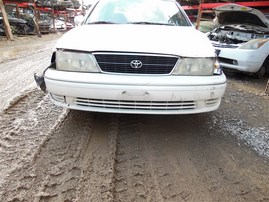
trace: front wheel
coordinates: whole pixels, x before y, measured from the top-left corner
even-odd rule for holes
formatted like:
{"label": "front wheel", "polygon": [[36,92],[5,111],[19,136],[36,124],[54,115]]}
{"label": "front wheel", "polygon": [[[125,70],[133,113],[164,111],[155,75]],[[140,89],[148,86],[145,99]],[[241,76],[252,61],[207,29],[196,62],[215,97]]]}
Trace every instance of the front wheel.
{"label": "front wheel", "polygon": [[266,72],[266,69],[264,65],[258,70],[259,71],[255,73],[255,76],[260,79],[264,77]]}
{"label": "front wheel", "polygon": [[261,78],[265,76],[266,73],[269,74],[269,56],[268,56],[261,67],[258,71],[258,72],[255,73],[255,75],[257,78]]}

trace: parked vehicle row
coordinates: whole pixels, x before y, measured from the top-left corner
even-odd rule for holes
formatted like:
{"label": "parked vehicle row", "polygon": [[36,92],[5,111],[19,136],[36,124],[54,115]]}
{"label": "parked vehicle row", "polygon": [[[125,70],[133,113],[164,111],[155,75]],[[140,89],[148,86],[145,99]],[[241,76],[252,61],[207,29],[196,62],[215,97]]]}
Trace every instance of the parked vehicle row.
{"label": "parked vehicle row", "polygon": [[[238,5],[236,4],[225,4],[227,5],[217,7],[214,9],[216,18],[212,21],[202,22],[200,30],[206,30],[211,28],[215,28],[206,34],[211,41],[216,50],[221,67],[225,70],[239,71],[242,72],[255,75],[261,77],[269,73],[269,20],[263,13],[256,9]],[[34,18],[32,14],[22,13],[18,16],[15,16],[11,14],[7,15],[9,20],[13,34],[23,35],[35,33]],[[40,19],[38,21],[39,29],[42,34],[48,33],[54,31],[66,31],[74,28],[74,25],[61,18],[57,18],[53,21],[48,15],[40,15]],[[2,17],[0,11],[0,35],[5,35]],[[112,17],[105,20],[113,20],[113,15]]]}
{"label": "parked vehicle row", "polygon": [[[8,18],[11,28],[13,34],[20,35],[35,34],[35,23],[33,14],[25,13],[20,13],[19,16],[15,16],[15,14],[11,13],[7,14]],[[68,22],[65,22],[65,20],[61,18],[55,18],[54,20],[47,15],[46,16],[48,17],[44,18],[42,14],[38,20],[39,31],[40,29],[41,34],[46,34],[55,31],[67,31],[75,27],[74,26],[73,24]],[[2,13],[0,11],[0,36],[6,35],[5,34]]]}

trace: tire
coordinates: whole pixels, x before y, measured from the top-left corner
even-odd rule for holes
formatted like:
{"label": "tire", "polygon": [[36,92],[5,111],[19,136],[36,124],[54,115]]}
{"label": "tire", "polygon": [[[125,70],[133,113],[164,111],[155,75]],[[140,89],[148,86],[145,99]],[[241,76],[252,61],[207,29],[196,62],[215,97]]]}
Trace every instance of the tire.
{"label": "tire", "polygon": [[258,70],[259,71],[255,73],[255,76],[260,79],[264,77],[266,72],[266,69],[264,65]]}
{"label": "tire", "polygon": [[258,71],[258,72],[255,73],[255,76],[260,79],[264,77],[266,73],[269,74],[269,56],[268,56],[261,67]]}
{"label": "tire", "polygon": [[17,34],[17,29],[16,25],[10,25],[11,30],[12,34]]}

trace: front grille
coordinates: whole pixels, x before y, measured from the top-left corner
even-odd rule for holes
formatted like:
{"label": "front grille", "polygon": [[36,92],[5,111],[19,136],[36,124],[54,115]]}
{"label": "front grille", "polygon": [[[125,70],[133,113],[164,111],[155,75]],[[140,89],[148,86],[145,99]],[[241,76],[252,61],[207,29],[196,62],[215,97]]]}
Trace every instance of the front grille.
{"label": "front grille", "polygon": [[[106,53],[95,53],[94,55],[96,59],[99,66],[103,72],[117,73],[134,74],[170,74],[173,69],[178,59],[178,57],[172,56],[154,55],[140,54]],[[133,60],[141,61],[142,63],[142,67],[140,68],[132,68],[131,65],[131,61],[135,61]]]}
{"label": "front grille", "polygon": [[163,110],[186,110],[195,109],[196,107],[196,102],[194,101],[142,101],[138,101],[118,100],[114,100],[94,99],[77,97],[75,100],[75,104],[82,106],[85,106],[97,108],[120,109],[131,110],[150,110],[154,111]]}

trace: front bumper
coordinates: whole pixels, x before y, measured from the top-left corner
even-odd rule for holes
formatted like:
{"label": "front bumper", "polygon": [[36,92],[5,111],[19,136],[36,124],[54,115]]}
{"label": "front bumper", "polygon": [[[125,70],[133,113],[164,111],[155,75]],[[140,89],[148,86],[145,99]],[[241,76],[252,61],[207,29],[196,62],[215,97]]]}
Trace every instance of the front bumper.
{"label": "front bumper", "polygon": [[67,72],[48,69],[45,74],[45,81],[47,88],[51,95],[51,99],[54,104],[64,107],[80,110],[101,112],[114,113],[156,114],[189,114],[207,112],[216,110],[219,106],[226,87],[226,78],[224,74],[217,76],[131,76],[110,74],[90,73],[81,73]]}
{"label": "front bumper", "polygon": [[242,49],[224,48],[218,48],[217,51],[220,51],[218,57],[221,67],[228,69],[244,72],[249,73],[254,73],[258,72],[261,67],[262,66],[264,61],[267,56],[258,50],[246,50]]}

